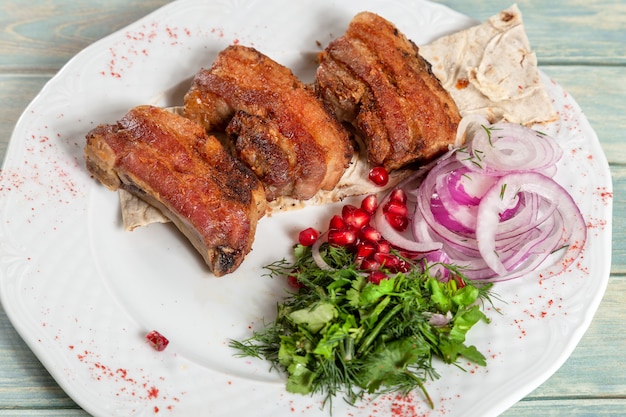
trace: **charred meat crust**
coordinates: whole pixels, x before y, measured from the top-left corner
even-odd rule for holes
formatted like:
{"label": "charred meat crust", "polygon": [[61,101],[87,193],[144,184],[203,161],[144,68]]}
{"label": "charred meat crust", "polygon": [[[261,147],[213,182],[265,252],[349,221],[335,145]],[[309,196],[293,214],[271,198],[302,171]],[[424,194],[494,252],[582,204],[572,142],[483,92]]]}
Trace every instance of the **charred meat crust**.
{"label": "charred meat crust", "polygon": [[264,190],[257,178],[248,168],[229,154],[215,137],[207,135],[201,126],[179,115],[151,106],[139,106],[131,110],[115,124],[97,126],[88,133],[85,155],[88,170],[107,187],[113,190],[123,188],[156,207],[168,216],[201,254],[217,277],[234,271],[251,249],[258,220],[264,215],[266,202]]}
{"label": "charred meat crust", "polygon": [[417,46],[403,35],[394,25],[374,13],[362,12],[354,17],[344,35],[331,42],[320,55],[320,64],[316,74],[315,87],[319,96],[341,121],[352,124],[365,142],[368,149],[368,160],[373,165],[381,165],[390,170],[400,168],[410,163],[430,160],[444,152],[454,140],[460,117],[456,104],[431,71],[430,64],[421,57]]}
{"label": "charred meat crust", "polygon": [[253,48],[237,45],[233,45],[220,52],[210,69],[202,69],[196,75],[184,101],[186,116],[202,124],[208,131],[226,129],[235,144],[236,156],[252,169],[265,186],[268,201],[284,195],[303,200],[310,198],[320,189],[332,190],[349,164],[353,151],[349,136],[341,124],[327,111],[311,89],[306,87],[291,71]]}

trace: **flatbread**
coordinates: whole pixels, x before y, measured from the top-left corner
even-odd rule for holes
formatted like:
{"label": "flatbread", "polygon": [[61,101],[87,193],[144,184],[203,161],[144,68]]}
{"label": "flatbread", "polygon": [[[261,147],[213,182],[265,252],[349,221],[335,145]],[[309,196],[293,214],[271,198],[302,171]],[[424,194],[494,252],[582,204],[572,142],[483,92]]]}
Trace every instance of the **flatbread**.
{"label": "flatbread", "polygon": [[123,225],[125,230],[131,231],[138,227],[144,226],[153,223],[165,223],[170,222],[170,219],[159,210],[138,197],[125,190],[120,188],[118,190],[118,194],[122,216]]}
{"label": "flatbread", "polygon": [[462,116],[477,114],[484,116],[492,123],[503,122],[517,123],[529,126],[538,123],[545,123],[557,120],[558,116],[540,78],[535,54],[531,49],[524,26],[521,12],[517,6],[513,5],[488,19],[486,22],[452,34],[444,36],[426,45],[420,46],[420,54],[431,63],[433,72],[456,102]]}

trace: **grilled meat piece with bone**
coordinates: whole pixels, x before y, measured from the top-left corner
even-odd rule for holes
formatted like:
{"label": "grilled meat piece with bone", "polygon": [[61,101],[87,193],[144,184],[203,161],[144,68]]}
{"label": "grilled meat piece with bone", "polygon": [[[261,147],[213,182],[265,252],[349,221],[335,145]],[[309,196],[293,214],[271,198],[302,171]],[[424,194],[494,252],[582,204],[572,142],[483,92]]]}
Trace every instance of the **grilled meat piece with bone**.
{"label": "grilled meat piece with bone", "polygon": [[361,12],[352,19],[345,34],[331,42],[320,55],[320,65],[317,70],[315,84],[317,93],[340,120],[352,124],[364,140],[368,150],[368,160],[373,165],[381,165],[390,170],[400,168],[412,162],[425,162],[445,152],[450,144],[454,142],[460,117],[456,104],[431,71],[430,64],[421,57],[417,46],[403,35],[392,23],[371,12]]}
{"label": "grilled meat piece with bone", "polygon": [[200,125],[177,114],[153,106],[140,106],[131,110],[116,124],[101,125],[88,132],[85,156],[88,170],[102,183],[112,190],[123,189],[128,191],[156,207],[169,217],[200,253],[216,277],[235,271],[251,248],[258,220],[265,214],[266,201],[263,186],[251,171],[227,152],[216,138],[208,135]]}
{"label": "grilled meat piece with bone", "polygon": [[220,52],[210,69],[200,69],[184,99],[186,116],[200,123],[209,131],[225,128],[233,140],[236,156],[250,167],[264,184],[268,201],[284,195],[301,200],[309,199],[321,189],[332,190],[348,166],[353,153],[352,145],[345,129],[323,106],[316,96],[289,69],[251,47],[233,45]]}

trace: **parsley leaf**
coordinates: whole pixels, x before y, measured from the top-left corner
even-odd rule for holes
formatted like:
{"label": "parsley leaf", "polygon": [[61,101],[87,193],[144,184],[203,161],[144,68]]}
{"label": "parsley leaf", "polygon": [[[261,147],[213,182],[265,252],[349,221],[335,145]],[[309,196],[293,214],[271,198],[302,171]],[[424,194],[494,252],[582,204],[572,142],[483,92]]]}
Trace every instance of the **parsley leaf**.
{"label": "parsley leaf", "polygon": [[270,277],[295,274],[302,288],[279,303],[277,319],[244,341],[231,341],[230,345],[241,355],[266,359],[287,375],[286,390],[301,394],[323,394],[329,403],[339,393],[352,405],[366,393],[400,392],[405,394],[417,389],[421,390],[429,404],[433,405],[424,386],[427,381],[439,377],[433,366],[433,358],[437,357],[449,364],[455,364],[462,357],[484,367],[486,359],[476,348],[465,344],[466,335],[477,323],[490,321],[481,309],[481,302],[488,301],[491,285],[480,286],[464,279],[456,268],[449,267],[455,278],[443,283],[429,275],[428,268],[417,265],[408,272],[392,274],[378,283],[369,282],[366,275],[356,267],[353,254],[342,248],[325,244],[319,252],[334,270],[320,269],[313,260],[310,248],[297,244],[294,250],[295,262],[278,261],[266,267]]}

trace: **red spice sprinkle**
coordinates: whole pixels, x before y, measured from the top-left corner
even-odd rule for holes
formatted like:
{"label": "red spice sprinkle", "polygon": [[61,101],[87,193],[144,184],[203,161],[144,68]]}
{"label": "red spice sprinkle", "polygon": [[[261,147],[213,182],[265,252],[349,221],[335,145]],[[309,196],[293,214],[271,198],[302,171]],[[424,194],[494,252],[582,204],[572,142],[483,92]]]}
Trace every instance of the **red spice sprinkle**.
{"label": "red spice sprinkle", "polygon": [[156,387],[152,386],[148,391],[148,398],[153,399],[159,398],[158,397],[159,391]]}
{"label": "red spice sprinkle", "polygon": [[417,416],[417,411],[416,406],[411,396],[407,396],[397,395],[393,400],[391,407],[392,416]]}
{"label": "red spice sprinkle", "polygon": [[170,27],[166,27],[166,31],[169,37],[172,38],[177,39],[178,37],[179,36],[175,33],[175,29],[174,29]]}
{"label": "red spice sprinkle", "polygon": [[120,374],[120,378],[126,382],[135,383],[135,380],[129,377],[128,376],[128,371],[124,369],[120,368],[119,367],[116,371],[117,374]]}

